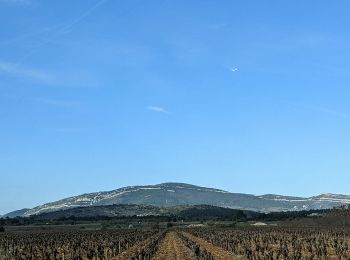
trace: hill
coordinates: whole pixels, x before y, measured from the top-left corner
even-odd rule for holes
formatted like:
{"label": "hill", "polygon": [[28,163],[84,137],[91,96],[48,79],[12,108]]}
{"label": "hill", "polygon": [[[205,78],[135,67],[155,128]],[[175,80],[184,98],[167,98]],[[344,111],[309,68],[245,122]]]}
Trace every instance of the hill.
{"label": "hill", "polygon": [[112,191],[89,193],[64,199],[38,206],[27,211],[23,212],[22,216],[28,216],[74,208],[92,206],[103,206],[119,204],[124,204],[147,205],[159,207],[169,207],[183,205],[208,205],[234,209],[248,210],[252,211],[263,212],[293,211],[319,209],[324,209],[338,207],[345,204],[350,203],[350,196],[345,195],[325,194],[308,198],[284,196],[271,194],[259,196],[249,194],[233,193],[218,189],[203,187],[181,183],[162,183],[162,184],[142,186],[133,186],[117,189]]}

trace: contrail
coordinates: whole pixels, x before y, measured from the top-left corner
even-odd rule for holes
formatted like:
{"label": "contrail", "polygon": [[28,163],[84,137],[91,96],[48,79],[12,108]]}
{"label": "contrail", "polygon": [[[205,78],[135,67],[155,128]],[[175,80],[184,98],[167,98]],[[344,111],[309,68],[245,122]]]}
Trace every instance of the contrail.
{"label": "contrail", "polygon": [[102,0],[98,2],[93,6],[85,12],[79,16],[69,24],[61,30],[63,30],[63,31],[67,30],[71,28],[75,25],[77,24],[85,18],[90,15],[99,7],[107,1],[109,0]]}
{"label": "contrail", "polygon": [[39,48],[44,46],[51,42],[62,33],[70,29],[87,17],[90,15],[98,8],[108,0],[101,0],[94,5],[85,12],[80,15],[71,22],[66,25],[64,25],[60,28],[58,28],[56,33],[51,37],[48,37],[45,41],[40,44],[34,49],[30,51],[22,57],[16,62],[19,64],[23,62],[23,61],[37,51]]}
{"label": "contrail", "polygon": [[49,33],[53,31],[54,31],[62,26],[61,24],[59,25],[57,25],[51,28],[47,28],[34,32],[28,33],[21,35],[18,36],[11,39],[1,41],[0,44],[0,46],[5,45],[16,43],[16,42],[25,40],[27,38],[38,36],[42,34]]}

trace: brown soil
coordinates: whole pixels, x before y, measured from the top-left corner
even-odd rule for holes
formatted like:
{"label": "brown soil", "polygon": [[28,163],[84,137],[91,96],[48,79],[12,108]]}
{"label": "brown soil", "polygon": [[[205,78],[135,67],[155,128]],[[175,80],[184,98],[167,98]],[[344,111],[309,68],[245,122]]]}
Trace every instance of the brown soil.
{"label": "brown soil", "polygon": [[194,260],[195,258],[190,252],[188,248],[186,247],[178,236],[175,232],[168,232],[165,237],[160,243],[158,250],[155,255],[152,259],[155,260],[166,260],[164,259],[171,260]]}
{"label": "brown soil", "polygon": [[183,236],[184,236],[196,243],[196,244],[200,246],[200,248],[205,250],[211,254],[216,260],[234,260],[243,259],[245,258],[241,256],[237,256],[230,252],[225,250],[222,248],[214,245],[200,238],[186,232],[182,232]]}

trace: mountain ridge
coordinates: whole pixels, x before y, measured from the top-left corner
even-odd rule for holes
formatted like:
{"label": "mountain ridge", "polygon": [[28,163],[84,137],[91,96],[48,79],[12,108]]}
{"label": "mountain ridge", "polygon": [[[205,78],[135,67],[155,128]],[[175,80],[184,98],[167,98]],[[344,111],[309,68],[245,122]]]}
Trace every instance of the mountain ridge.
{"label": "mountain ridge", "polygon": [[317,196],[307,197],[286,196],[274,194],[256,195],[240,193],[234,193],[219,189],[198,186],[185,183],[168,182],[160,184],[148,185],[128,186],[109,191],[86,193],[37,206],[22,213],[18,216],[29,216],[49,212],[79,207],[121,204],[125,204],[148,205],[160,207],[184,205],[198,205],[203,204],[227,208],[247,210],[262,212],[291,211],[313,209],[324,209],[336,207],[350,203],[350,196],[346,195],[328,194],[321,194]]}

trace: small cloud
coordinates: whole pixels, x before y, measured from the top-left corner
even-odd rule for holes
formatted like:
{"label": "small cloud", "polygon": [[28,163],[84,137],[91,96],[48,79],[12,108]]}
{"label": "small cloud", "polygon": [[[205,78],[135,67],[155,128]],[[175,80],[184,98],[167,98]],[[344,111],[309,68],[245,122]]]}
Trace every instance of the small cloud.
{"label": "small cloud", "polygon": [[12,158],[10,157],[0,157],[0,161],[12,161]]}
{"label": "small cloud", "polygon": [[33,100],[38,102],[53,106],[61,107],[66,108],[79,108],[81,107],[81,103],[76,101],[71,101],[57,100],[53,99],[39,98],[34,98]]}
{"label": "small cloud", "polygon": [[149,106],[147,107],[146,108],[146,109],[154,112],[163,113],[168,113],[166,114],[170,113],[165,109],[163,107],[157,106]]}
{"label": "small cloud", "polygon": [[75,70],[69,69],[57,70],[53,73],[50,71],[35,68],[24,66],[18,63],[4,62],[0,60],[0,77],[2,74],[10,77],[33,81],[40,83],[43,85],[56,86],[63,87],[86,88],[96,87],[98,83],[92,74],[82,70]]}
{"label": "small cloud", "polygon": [[350,115],[347,113],[342,111],[334,110],[329,108],[311,105],[309,104],[304,104],[292,102],[289,102],[285,101],[284,103],[300,108],[312,111],[321,113],[326,114],[330,116],[341,118],[350,119]]}
{"label": "small cloud", "polygon": [[30,68],[24,67],[20,65],[14,63],[2,62],[0,60],[0,73],[5,73],[12,76],[17,77],[30,79],[40,81],[47,83],[53,82],[52,81],[54,77],[52,75],[41,70]]}
{"label": "small cloud", "polygon": [[31,5],[33,2],[33,0],[0,0],[0,4],[15,5]]}
{"label": "small cloud", "polygon": [[222,22],[223,23],[215,23],[208,26],[209,29],[215,29],[213,30],[222,29],[228,26],[230,24],[226,23]]}
{"label": "small cloud", "polygon": [[233,66],[230,70],[233,72],[237,72],[238,70],[238,68],[234,67]]}
{"label": "small cloud", "polygon": [[322,107],[312,106],[304,106],[304,107],[314,111],[321,112],[328,115],[341,118],[345,118],[349,119],[350,117],[350,115],[344,112]]}
{"label": "small cloud", "polygon": [[87,129],[83,128],[75,128],[68,127],[64,128],[56,128],[55,130],[56,132],[65,133],[80,133],[85,131]]}

